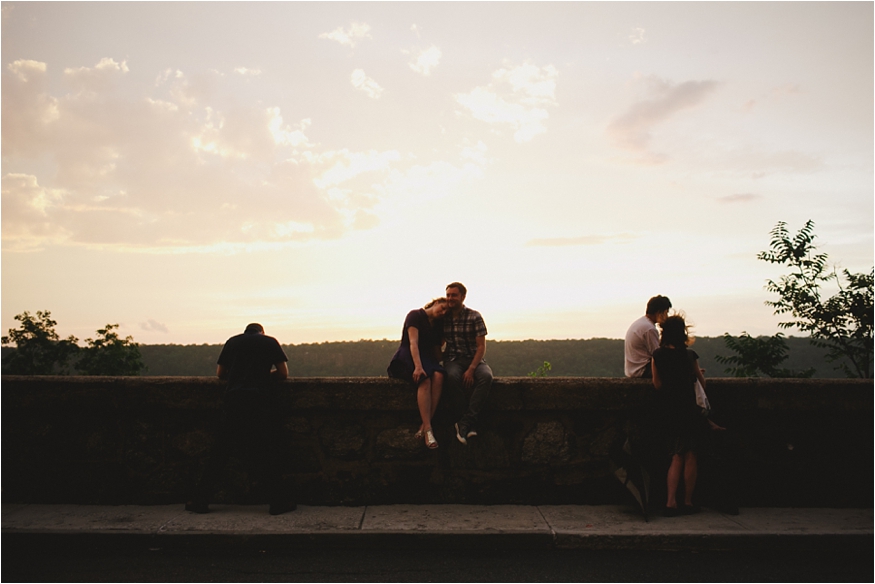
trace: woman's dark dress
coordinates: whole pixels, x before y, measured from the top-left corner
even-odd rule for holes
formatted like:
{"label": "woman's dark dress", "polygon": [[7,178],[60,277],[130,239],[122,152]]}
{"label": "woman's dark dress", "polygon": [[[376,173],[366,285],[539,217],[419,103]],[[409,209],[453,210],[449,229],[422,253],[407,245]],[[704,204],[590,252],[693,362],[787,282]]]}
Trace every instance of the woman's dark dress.
{"label": "woman's dark dress", "polygon": [[440,346],[440,331],[442,330],[440,320],[430,324],[425,309],[418,309],[409,312],[403,325],[401,343],[387,369],[389,377],[401,379],[413,383],[412,377],[415,367],[411,352],[408,328],[415,327],[418,331],[418,339],[419,353],[423,370],[430,379],[436,371],[446,374],[445,369],[441,366],[436,357],[436,353]]}
{"label": "woman's dark dress", "polygon": [[707,421],[696,401],[695,388],[696,377],[693,368],[694,362],[698,360],[698,355],[692,350],[685,348],[678,349],[674,348],[660,347],[653,354],[653,361],[663,386],[659,392],[661,408],[662,424],[671,455],[683,454],[689,451],[696,452],[700,447],[707,431]]}

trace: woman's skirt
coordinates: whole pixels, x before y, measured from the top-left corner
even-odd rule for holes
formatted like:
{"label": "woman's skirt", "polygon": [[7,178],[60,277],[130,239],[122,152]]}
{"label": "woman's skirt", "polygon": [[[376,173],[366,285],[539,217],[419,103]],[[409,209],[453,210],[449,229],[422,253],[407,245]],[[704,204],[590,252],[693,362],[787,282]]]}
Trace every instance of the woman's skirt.
{"label": "woman's skirt", "polygon": [[[419,385],[413,382],[413,374],[415,367],[412,357],[409,352],[403,352],[399,351],[392,359],[387,369],[388,377],[401,379],[415,385]],[[435,358],[421,355],[422,367],[428,378],[433,378],[435,371],[446,375],[446,371]]]}

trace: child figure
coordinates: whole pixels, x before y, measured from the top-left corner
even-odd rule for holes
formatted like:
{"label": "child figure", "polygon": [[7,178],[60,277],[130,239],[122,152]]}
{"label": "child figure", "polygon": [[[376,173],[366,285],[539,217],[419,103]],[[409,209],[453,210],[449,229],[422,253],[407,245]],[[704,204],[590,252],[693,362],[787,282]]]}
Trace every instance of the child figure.
{"label": "child figure", "polygon": [[[708,432],[708,422],[696,400],[695,386],[697,381],[705,388],[705,380],[698,364],[698,355],[687,347],[689,340],[687,329],[683,316],[675,314],[667,318],[661,326],[662,332],[659,348],[654,351],[652,365],[654,386],[661,394],[663,424],[666,431],[671,462],[667,476],[667,499],[664,516],[669,517],[698,512],[698,508],[693,505],[692,497],[698,475],[697,454]],[[684,481],[684,503],[679,509],[677,499],[677,490],[682,476]]]}

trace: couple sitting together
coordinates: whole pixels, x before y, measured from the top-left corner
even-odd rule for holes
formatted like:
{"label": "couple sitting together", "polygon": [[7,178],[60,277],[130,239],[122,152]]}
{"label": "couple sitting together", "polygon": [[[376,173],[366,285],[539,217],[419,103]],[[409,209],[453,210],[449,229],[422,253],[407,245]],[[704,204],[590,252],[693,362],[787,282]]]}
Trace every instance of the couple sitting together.
{"label": "couple sitting together", "polygon": [[450,390],[458,395],[470,394],[465,413],[455,425],[456,437],[463,444],[476,435],[477,416],[486,400],[493,378],[492,370],[484,360],[487,330],[481,314],[465,306],[467,288],[457,281],[446,286],[446,296],[432,300],[423,308],[410,311],[404,321],[401,342],[387,369],[389,376],[410,382],[417,390],[417,402],[422,422],[415,437],[423,440],[430,450],[438,447],[431,424],[432,418],[440,400],[445,378]]}
{"label": "couple sitting together", "polygon": [[[725,430],[708,418],[711,408],[704,390],[706,382],[698,361],[699,355],[689,347],[693,342],[682,312],[668,315],[672,304],[667,297],[659,295],[648,300],[646,314],[630,325],[625,338],[625,376],[651,379],[659,395],[657,414],[660,418],[665,445],[665,453],[670,459],[666,480],[667,500],[664,515],[671,517],[698,511],[692,500],[698,474],[698,455],[706,441],[709,430]],[[678,505],[677,495],[682,480],[684,485],[683,504]],[[662,332],[657,331],[656,324]]]}

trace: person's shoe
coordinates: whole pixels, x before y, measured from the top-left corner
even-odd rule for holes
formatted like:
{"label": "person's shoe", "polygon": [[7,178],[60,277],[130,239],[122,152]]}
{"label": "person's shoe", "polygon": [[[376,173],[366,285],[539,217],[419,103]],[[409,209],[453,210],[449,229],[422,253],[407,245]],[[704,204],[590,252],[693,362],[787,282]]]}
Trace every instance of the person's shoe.
{"label": "person's shoe", "polygon": [[740,515],[739,507],[736,505],[731,503],[729,504],[724,504],[715,508],[718,511],[730,515]]}
{"label": "person's shoe", "polygon": [[185,510],[191,512],[199,514],[204,514],[209,512],[209,508],[207,503],[203,501],[190,501],[185,503]]}
{"label": "person's shoe", "polygon": [[455,425],[456,437],[459,442],[467,446],[467,439],[470,435],[469,431],[464,425],[460,426],[457,422]]}
{"label": "person's shoe", "polygon": [[690,515],[698,513],[701,511],[701,507],[697,505],[683,505],[680,509],[680,514],[685,515]]}
{"label": "person's shoe", "polygon": [[475,437],[478,435],[476,430],[470,429],[469,429],[467,433],[466,438],[470,438]]}
{"label": "person's shoe", "polygon": [[665,507],[663,513],[663,517],[676,517],[680,515],[680,512],[678,508],[669,507]]}
{"label": "person's shoe", "polygon": [[279,515],[296,510],[297,506],[295,503],[287,502],[280,502],[276,503],[271,503],[269,507],[269,515]]}
{"label": "person's shoe", "polygon": [[431,429],[430,429],[425,432],[425,444],[428,449],[434,449],[438,448],[438,444]]}

